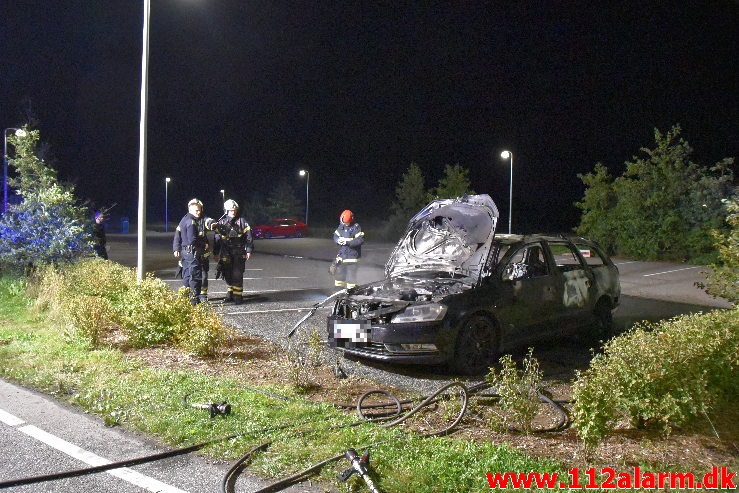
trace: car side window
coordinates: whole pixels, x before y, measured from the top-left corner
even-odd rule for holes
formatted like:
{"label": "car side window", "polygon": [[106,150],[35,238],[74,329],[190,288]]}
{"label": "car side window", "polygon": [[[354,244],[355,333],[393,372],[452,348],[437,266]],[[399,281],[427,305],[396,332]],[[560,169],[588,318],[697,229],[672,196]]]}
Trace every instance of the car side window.
{"label": "car side window", "polygon": [[550,243],[550,247],[554,256],[557,266],[561,272],[566,272],[583,268],[583,265],[575,250],[576,246],[564,242],[559,243]]}
{"label": "car side window", "polygon": [[597,249],[591,246],[586,244],[576,243],[576,246],[585,260],[588,265],[595,267],[602,266],[606,264],[602,253]]}
{"label": "car side window", "polygon": [[543,250],[540,244],[536,243],[521,248],[510,257],[503,271],[503,280],[530,279],[545,276],[549,274],[549,269],[545,260]]}

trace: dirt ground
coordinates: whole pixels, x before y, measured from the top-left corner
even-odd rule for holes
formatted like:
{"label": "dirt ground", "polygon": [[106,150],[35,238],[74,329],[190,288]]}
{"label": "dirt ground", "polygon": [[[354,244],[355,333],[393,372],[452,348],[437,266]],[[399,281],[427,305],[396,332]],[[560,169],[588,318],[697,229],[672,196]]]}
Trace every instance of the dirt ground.
{"label": "dirt ground", "polygon": [[[450,435],[459,439],[506,443],[534,457],[551,458],[561,462],[565,468],[611,467],[618,471],[628,471],[635,466],[657,470],[703,473],[715,466],[726,466],[735,472],[739,465],[739,427],[736,410],[726,410],[703,420],[699,420],[689,428],[675,430],[667,437],[648,431],[631,429],[625,425],[593,450],[586,453],[574,430],[570,426],[561,431],[542,431],[556,426],[560,416],[550,405],[542,404],[535,422],[535,432],[526,434],[511,430],[492,430],[489,424],[489,417],[500,413],[492,398],[470,398],[468,405],[469,412]],[[305,397],[312,400],[346,405],[348,413],[354,413],[357,400],[367,391],[380,388],[391,391],[400,398],[418,399],[404,408],[409,410],[422,398],[357,377],[337,378],[333,367],[304,361],[290,361],[284,350],[258,338],[246,335],[236,335],[211,359],[196,358],[172,349],[150,349],[130,351],[128,355],[148,361],[149,366],[198,371],[207,374],[227,376],[252,385],[286,383],[285,374],[294,386],[301,388]],[[402,425],[423,434],[442,429],[450,423],[443,421],[454,413],[439,410],[441,403]],[[570,407],[571,389],[569,383],[551,383],[546,393],[566,410]]]}

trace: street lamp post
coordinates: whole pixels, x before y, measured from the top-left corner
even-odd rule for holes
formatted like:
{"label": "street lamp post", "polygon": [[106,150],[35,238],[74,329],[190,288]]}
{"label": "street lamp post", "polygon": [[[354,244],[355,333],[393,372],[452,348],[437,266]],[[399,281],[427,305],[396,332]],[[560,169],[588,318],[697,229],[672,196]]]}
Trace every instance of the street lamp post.
{"label": "street lamp post", "polygon": [[512,212],[512,204],[513,182],[513,153],[505,149],[501,154],[501,158],[506,159],[510,158],[510,179],[509,202],[509,214],[508,229],[508,233],[511,234]]}
{"label": "street lamp post", "polygon": [[301,177],[304,176],[306,177],[306,204],[305,219],[305,223],[308,224],[309,202],[309,172],[306,170],[300,170],[299,174]]}
{"label": "street lamp post", "polygon": [[151,0],[143,0],[144,11],[143,15],[141,81],[140,100],[139,156],[138,179],[139,177],[138,198],[138,226],[137,259],[137,280],[143,281],[145,269],[144,254],[146,242],[145,234],[146,230],[146,178],[147,164],[146,160],[147,146],[147,113],[148,79],[149,37],[150,11]]}
{"label": "street lamp post", "polygon": [[220,192],[222,196],[222,200],[225,204],[225,190],[223,189],[221,189]]}
{"label": "street lamp post", "polygon": [[3,167],[3,213],[7,212],[8,196],[8,168],[7,145],[7,140],[8,134],[6,133],[10,130],[15,131],[15,135],[19,137],[23,137],[27,134],[23,129],[13,128],[6,128],[3,133],[4,135]]}
{"label": "street lamp post", "polygon": [[165,232],[168,232],[168,185],[171,180],[171,178],[166,176],[165,181]]}

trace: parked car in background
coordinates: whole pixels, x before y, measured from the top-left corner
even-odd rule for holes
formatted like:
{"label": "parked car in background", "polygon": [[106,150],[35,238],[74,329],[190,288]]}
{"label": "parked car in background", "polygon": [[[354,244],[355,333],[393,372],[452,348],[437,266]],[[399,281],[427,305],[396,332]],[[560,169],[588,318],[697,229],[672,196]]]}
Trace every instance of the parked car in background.
{"label": "parked car in background", "polygon": [[338,296],[327,322],[329,343],[347,354],[378,361],[419,364],[449,364],[453,371],[468,374],[485,373],[502,352],[580,329],[592,340],[604,337],[612,329],[612,311],[619,303],[620,289],[618,268],[595,242],[572,236],[495,234],[499,211],[489,195],[476,195],[433,201],[411,219],[405,233],[386,262],[386,279],[353,288]]}
{"label": "parked car in background", "polygon": [[263,224],[252,227],[254,238],[261,238],[268,239],[274,237],[294,237],[299,238],[305,235],[307,227],[305,223],[293,219],[285,218],[279,218],[273,220],[266,224]]}

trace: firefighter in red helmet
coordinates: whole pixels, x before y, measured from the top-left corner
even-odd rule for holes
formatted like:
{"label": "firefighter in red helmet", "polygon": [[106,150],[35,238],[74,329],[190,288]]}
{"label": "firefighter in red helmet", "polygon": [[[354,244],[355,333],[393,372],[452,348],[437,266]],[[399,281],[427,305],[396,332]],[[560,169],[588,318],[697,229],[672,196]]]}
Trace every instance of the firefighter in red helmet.
{"label": "firefighter in red helmet", "polygon": [[364,240],[364,235],[359,224],[354,221],[353,211],[345,210],[340,214],[340,222],[333,236],[334,241],[339,247],[336,258],[337,267],[335,277],[335,286],[343,288],[351,288],[357,285],[357,273],[359,260],[361,257],[361,246]]}

